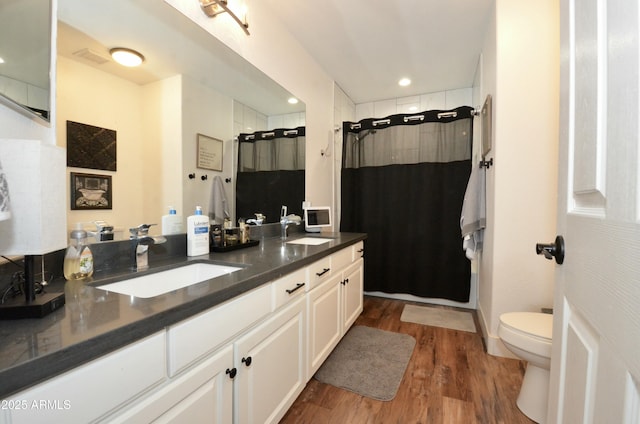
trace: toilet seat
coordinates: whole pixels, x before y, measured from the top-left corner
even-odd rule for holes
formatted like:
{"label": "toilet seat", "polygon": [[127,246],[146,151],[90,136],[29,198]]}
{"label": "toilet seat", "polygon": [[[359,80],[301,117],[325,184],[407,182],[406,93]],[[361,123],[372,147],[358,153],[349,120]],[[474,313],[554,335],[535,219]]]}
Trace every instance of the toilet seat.
{"label": "toilet seat", "polygon": [[543,357],[550,358],[551,354],[553,315],[544,313],[526,312],[513,312],[500,315],[499,337],[505,342],[525,351],[530,352]]}

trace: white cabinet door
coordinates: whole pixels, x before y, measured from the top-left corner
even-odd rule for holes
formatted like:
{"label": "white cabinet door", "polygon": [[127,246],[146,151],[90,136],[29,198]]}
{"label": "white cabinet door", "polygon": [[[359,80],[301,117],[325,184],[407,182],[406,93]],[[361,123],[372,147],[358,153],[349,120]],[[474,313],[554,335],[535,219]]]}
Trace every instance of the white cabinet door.
{"label": "white cabinet door", "polygon": [[305,371],[306,343],[305,297],[299,297],[266,321],[237,340],[234,351],[235,365],[238,371],[234,386],[234,422],[242,424],[247,423],[277,423],[306,385]]}
{"label": "white cabinet door", "polygon": [[340,294],[342,275],[339,274],[327,280],[319,286],[309,292],[307,301],[308,327],[308,340],[309,358],[307,374],[309,379],[313,375],[335,347],[340,339],[342,326],[340,318],[341,312],[341,298]]}
{"label": "white cabinet door", "polygon": [[363,309],[363,260],[361,259],[348,268],[342,273],[341,288],[341,311],[342,335],[344,335],[353,324]]}
{"label": "white cabinet door", "polygon": [[109,417],[104,421],[111,424],[124,423],[187,423],[194,424],[201,423],[228,424],[232,423],[233,405],[232,401],[233,391],[232,369],[233,361],[233,346],[229,344],[201,363],[172,380],[149,395],[138,400],[129,408],[120,412],[114,416]]}

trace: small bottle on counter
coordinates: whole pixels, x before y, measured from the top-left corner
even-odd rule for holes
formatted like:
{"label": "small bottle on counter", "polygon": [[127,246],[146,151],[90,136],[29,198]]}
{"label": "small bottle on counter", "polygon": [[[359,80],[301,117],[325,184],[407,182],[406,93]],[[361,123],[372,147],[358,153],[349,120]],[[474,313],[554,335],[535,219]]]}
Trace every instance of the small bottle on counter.
{"label": "small bottle on counter", "polygon": [[214,247],[223,247],[224,243],[223,244],[224,239],[223,237],[222,226],[219,224],[215,224],[210,226],[211,238],[211,246]]}
{"label": "small bottle on counter", "polygon": [[242,244],[246,243],[248,241],[246,228],[245,221],[242,217],[238,220],[239,232],[239,243]]}
{"label": "small bottle on counter", "polygon": [[178,234],[183,233],[183,227],[182,216],[176,214],[176,210],[173,206],[169,206],[169,213],[162,216],[162,234],[167,235]]}
{"label": "small bottle on counter", "polygon": [[75,229],[70,232],[70,242],[65,253],[63,264],[63,273],[66,280],[80,280],[92,276],[93,272],[93,256],[88,244],[87,237],[87,233],[82,227],[82,223],[77,223]]}
{"label": "small bottle on counter", "polygon": [[194,215],[189,216],[187,219],[187,256],[195,256],[207,254],[209,253],[209,219],[202,214],[202,210],[200,206],[197,206]]}

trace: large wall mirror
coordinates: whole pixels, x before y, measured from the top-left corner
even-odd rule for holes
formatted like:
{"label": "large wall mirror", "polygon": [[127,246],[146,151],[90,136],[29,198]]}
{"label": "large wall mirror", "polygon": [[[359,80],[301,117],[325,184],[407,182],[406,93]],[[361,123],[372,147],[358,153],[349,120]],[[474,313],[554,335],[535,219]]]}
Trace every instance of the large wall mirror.
{"label": "large wall mirror", "polygon": [[49,0],[1,0],[0,5],[0,102],[28,116],[34,116],[48,122],[50,114],[50,75],[51,53],[51,9]]}
{"label": "large wall mirror", "polygon": [[[222,178],[232,220],[237,219],[235,205],[239,135],[278,129],[305,128],[305,107],[303,102],[293,105],[287,101],[295,96],[273,81],[230,49],[165,2],[154,0],[110,0],[107,7],[102,2],[82,0],[58,0],[57,136],[59,145],[66,145],[66,120],[115,131],[118,160],[115,171],[68,168],[68,172],[82,172],[109,175],[113,182],[113,209],[69,211],[68,224],[103,220],[122,228],[144,222],[157,224],[169,205],[177,207],[180,215],[189,216],[196,205],[209,209],[214,179]],[[197,134],[222,141],[222,171],[197,168]],[[139,68],[124,68],[109,58],[109,50],[115,47],[133,48],[144,55],[145,60]],[[269,195],[277,201],[280,193],[275,186]],[[268,222],[276,222],[280,217],[268,216]]]}

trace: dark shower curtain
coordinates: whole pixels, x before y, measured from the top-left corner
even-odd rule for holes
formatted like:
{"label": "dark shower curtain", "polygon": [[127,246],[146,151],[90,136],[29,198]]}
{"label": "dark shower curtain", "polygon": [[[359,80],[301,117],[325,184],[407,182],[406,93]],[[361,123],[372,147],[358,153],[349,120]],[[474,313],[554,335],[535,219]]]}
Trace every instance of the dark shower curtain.
{"label": "dark shower curtain", "polygon": [[302,216],[302,204],[305,192],[305,126],[291,129],[279,129],[239,135],[238,164],[238,170],[236,182],[236,218],[254,218],[256,213],[261,213],[267,217],[267,222],[279,222],[281,206],[286,204],[289,212]]}
{"label": "dark shower curtain", "polygon": [[382,119],[367,119],[357,123],[345,122],[343,126],[342,197],[341,231],[366,232],[365,290],[447,299],[460,302],[468,302],[470,286],[470,264],[462,248],[460,221],[463,200],[471,169],[472,135],[472,107],[462,107],[449,111],[429,111],[416,114],[395,115]]}

